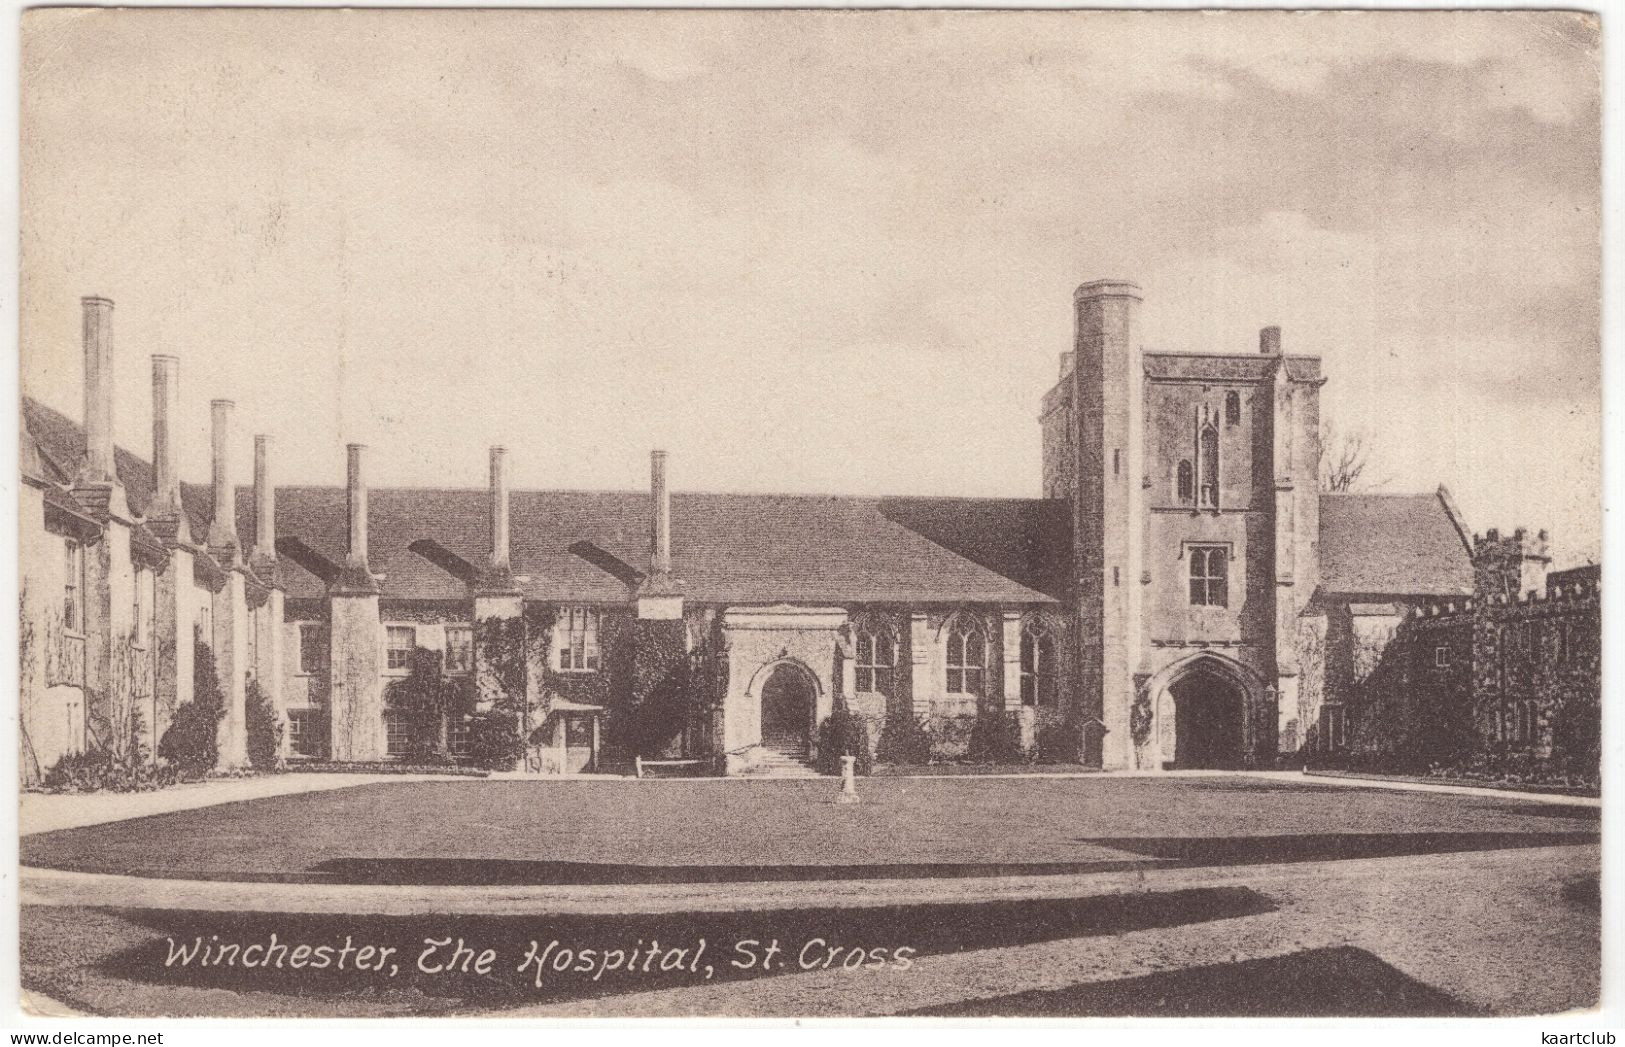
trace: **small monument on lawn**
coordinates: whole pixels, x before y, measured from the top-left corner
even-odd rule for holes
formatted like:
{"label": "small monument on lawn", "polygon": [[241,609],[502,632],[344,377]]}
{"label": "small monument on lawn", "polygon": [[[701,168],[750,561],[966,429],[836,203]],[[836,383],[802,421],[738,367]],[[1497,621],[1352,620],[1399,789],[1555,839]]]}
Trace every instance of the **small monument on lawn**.
{"label": "small monument on lawn", "polygon": [[842,766],[842,787],[834,802],[838,804],[858,804],[862,801],[855,788],[855,756],[847,755],[841,758]]}

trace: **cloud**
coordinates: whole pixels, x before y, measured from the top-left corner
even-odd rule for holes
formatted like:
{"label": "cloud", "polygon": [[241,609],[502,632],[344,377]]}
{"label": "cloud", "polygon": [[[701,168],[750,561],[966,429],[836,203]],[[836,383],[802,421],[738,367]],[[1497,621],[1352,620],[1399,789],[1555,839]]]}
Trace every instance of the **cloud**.
{"label": "cloud", "polygon": [[[1260,325],[1281,323],[1291,349],[1325,355],[1328,404],[1349,427],[1380,426],[1406,483],[1483,488],[1487,513],[1576,534],[1595,526],[1595,451],[1599,372],[1600,107],[1594,21],[1567,14],[592,13],[158,11],[30,14],[24,33],[24,389],[77,411],[76,297],[93,291],[117,298],[121,389],[144,390],[149,351],[181,354],[188,398],[235,395],[245,424],[277,433],[287,475],[337,479],[345,438],[380,444],[379,475],[401,483],[477,482],[485,443],[513,444],[518,482],[592,487],[640,484],[646,446],[667,442],[692,486],[1026,495],[1038,487],[1037,403],[1071,338],[1070,289],[1086,278],[1124,275],[1146,287],[1145,332],[1156,349],[1252,352]],[[1571,460],[1522,452],[1504,433],[1512,411],[1524,425],[1577,442]],[[120,400],[120,438],[145,447],[149,410],[140,394]],[[190,476],[206,471],[206,443],[182,447]]]}

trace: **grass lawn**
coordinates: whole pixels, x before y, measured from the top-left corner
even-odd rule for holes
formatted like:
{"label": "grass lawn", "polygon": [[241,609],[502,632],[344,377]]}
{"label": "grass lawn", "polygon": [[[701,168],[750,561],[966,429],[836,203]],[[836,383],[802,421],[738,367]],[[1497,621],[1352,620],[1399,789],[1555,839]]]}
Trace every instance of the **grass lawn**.
{"label": "grass lawn", "polygon": [[1304,785],[1244,778],[1156,778],[864,780],[861,806],[834,805],[834,781],[459,781],[386,783],[252,800],[23,838],[20,853],[25,865],[162,877],[365,883],[634,883],[972,875],[1088,871],[1175,863],[1191,865],[1352,858],[1538,846],[1597,839],[1597,809],[1468,796]]}
{"label": "grass lawn", "polygon": [[[1527,847],[1597,840],[1596,808],[1449,794],[1321,786],[1236,777],[864,780],[862,806],[834,805],[834,781],[438,781],[382,783],[271,797],[23,837],[24,864],[155,876],[325,883],[628,883],[938,877],[1344,859],[1286,868],[1288,875],[1063,897],[834,906],[812,886],[785,909],[661,913],[383,916],[24,905],[20,919],[23,985],[85,1012],[116,1015],[427,1016],[558,1007],[646,1016],[679,1014],[1206,1015],[1459,1014],[1551,1012],[1595,1003],[1599,968],[1595,859],[1582,852],[1532,852]],[[173,962],[177,942],[388,949],[389,963],[338,970]],[[458,940],[498,958],[490,970],[419,970],[425,946]],[[527,958],[546,942],[571,955],[544,968]],[[625,963],[659,948],[662,965]],[[1394,867],[1356,860],[1395,856]]]}

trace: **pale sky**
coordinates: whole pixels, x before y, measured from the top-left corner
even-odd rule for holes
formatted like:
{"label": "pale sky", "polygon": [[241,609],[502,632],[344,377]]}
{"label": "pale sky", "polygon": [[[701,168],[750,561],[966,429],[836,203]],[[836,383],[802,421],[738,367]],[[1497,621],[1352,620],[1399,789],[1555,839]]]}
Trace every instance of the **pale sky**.
{"label": "pale sky", "polygon": [[1557,13],[1305,14],[931,14],[30,11],[23,32],[23,390],[80,417],[79,296],[115,298],[118,442],[150,455],[150,354],[182,359],[182,475],[208,478],[208,400],[236,399],[235,479],[248,483],[253,433],[273,435],[279,483],[342,483],[346,441],[368,443],[373,484],[482,487],[488,445],[505,443],[517,487],[644,488],[650,447],[667,448],[676,489],[1036,497],[1040,492],[1039,402],[1072,338],[1071,289],[1084,280],[1119,276],[1141,284],[1146,349],[1254,353],[1259,326],[1282,325],[1287,351],[1324,357],[1323,409],[1341,428],[1369,431],[1387,491],[1453,490],[1473,528],[1550,527],[1559,567],[1599,556],[1601,523],[1599,52],[1594,22]]}

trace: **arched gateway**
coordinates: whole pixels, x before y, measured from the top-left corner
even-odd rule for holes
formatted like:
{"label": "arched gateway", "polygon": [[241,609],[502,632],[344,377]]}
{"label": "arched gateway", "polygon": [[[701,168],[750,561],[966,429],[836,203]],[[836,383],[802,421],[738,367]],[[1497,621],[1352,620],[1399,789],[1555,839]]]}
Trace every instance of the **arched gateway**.
{"label": "arched gateway", "polygon": [[761,686],[761,741],[764,746],[785,751],[803,751],[807,749],[813,721],[817,692],[815,681],[808,670],[795,662],[783,661],[774,666]]}
{"label": "arched gateway", "polygon": [[1264,688],[1252,672],[1232,660],[1205,651],[1169,666],[1148,681],[1147,688],[1156,705],[1156,740],[1160,750],[1160,766],[1169,769],[1224,769],[1245,766],[1257,749],[1251,714],[1264,694]]}

